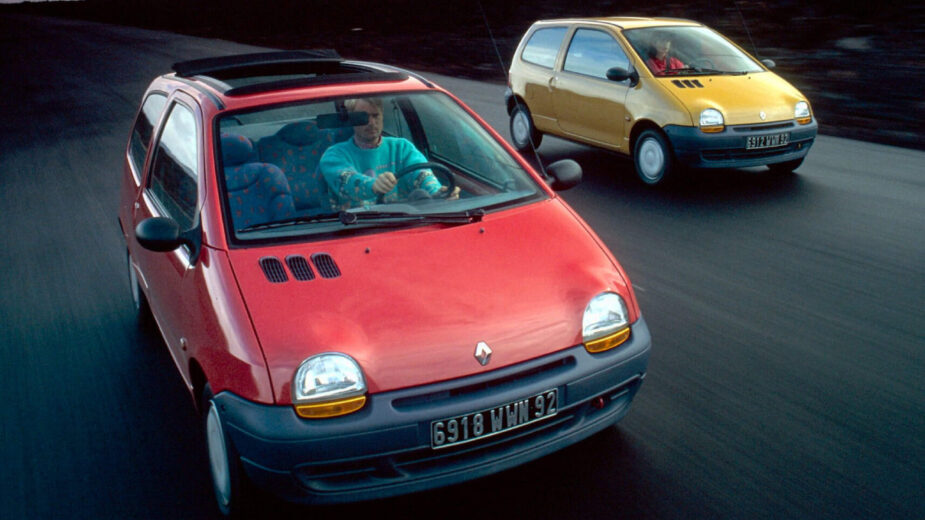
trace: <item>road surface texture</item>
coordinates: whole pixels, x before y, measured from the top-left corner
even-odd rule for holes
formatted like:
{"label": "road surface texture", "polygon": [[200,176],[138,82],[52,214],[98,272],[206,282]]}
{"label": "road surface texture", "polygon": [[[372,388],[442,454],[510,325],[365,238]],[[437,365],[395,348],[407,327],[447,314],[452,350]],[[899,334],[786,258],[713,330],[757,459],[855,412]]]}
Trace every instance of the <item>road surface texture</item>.
{"label": "road surface texture", "polygon": [[[303,518],[308,516],[483,519],[744,518],[925,518],[925,181],[925,152],[822,136],[796,176],[772,176],[763,170],[699,172],[671,190],[647,190],[635,182],[628,159],[549,137],[538,152],[543,164],[569,156],[584,166],[584,183],[562,194],[612,248],[633,281],[654,340],[649,374],[628,416],[618,426],[569,449],[503,474],[437,491],[382,501],[313,510],[271,502],[266,517]],[[157,334],[137,327],[131,307],[122,239],[116,220],[117,197],[126,140],[145,85],[175,61],[257,49],[222,41],[90,23],[9,15],[0,16],[0,317],[0,516],[4,518],[214,518],[206,459],[192,403]],[[457,94],[507,138],[501,85],[431,76]]]}

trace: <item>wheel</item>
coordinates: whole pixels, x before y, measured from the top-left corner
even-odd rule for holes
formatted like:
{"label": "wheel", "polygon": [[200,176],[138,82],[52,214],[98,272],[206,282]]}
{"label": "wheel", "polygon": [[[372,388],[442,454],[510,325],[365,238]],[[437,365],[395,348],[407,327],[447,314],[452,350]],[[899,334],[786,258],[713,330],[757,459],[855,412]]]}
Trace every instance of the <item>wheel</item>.
{"label": "wheel", "polygon": [[525,105],[519,103],[514,107],[510,117],[510,131],[514,147],[521,152],[528,152],[540,146],[542,139],[542,134],[536,130],[529,111]]}
{"label": "wheel", "polygon": [[449,168],[441,163],[435,162],[427,162],[410,165],[402,169],[395,173],[396,178],[399,179],[408,174],[421,169],[429,169],[433,172],[435,176],[443,177],[447,183],[442,183],[446,189],[431,197],[434,198],[445,198],[456,188],[455,176]]}
{"label": "wheel", "polygon": [[636,141],[633,152],[634,166],[640,180],[649,186],[663,185],[670,179],[675,168],[674,159],[666,138],[659,132],[655,130],[645,130]]}
{"label": "wheel", "polygon": [[793,160],[780,163],[769,164],[768,167],[771,172],[775,174],[788,174],[793,173],[796,169],[800,167],[804,159],[800,157],[800,159]]}
{"label": "wheel", "polygon": [[218,405],[214,402],[211,390],[207,383],[202,396],[203,424],[211,477],[216,503],[221,514],[230,518],[245,518],[252,507],[254,498],[253,490],[245,474],[238,454],[223,426]]}
{"label": "wheel", "polygon": [[698,58],[691,61],[688,65],[689,67],[697,69],[715,70],[715,65],[711,59],[705,58]]}
{"label": "wheel", "polygon": [[147,299],[140,286],[136,271],[133,266],[130,254],[126,251],[126,258],[129,281],[132,299],[137,318],[140,324],[145,325],[149,324],[152,318],[149,304]]}

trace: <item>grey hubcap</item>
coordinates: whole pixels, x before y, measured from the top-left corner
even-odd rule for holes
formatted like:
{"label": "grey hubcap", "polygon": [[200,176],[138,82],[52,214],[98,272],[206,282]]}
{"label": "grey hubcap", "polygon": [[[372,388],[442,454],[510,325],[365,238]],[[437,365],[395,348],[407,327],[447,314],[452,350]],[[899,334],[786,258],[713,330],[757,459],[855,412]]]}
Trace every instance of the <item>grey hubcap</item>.
{"label": "grey hubcap", "polygon": [[206,434],[210,464],[213,483],[217,499],[222,506],[227,507],[231,499],[231,481],[226,443],[221,423],[215,404],[210,401],[209,409],[206,421]]}
{"label": "grey hubcap", "polygon": [[638,165],[639,171],[647,180],[654,181],[658,181],[661,177],[663,173],[665,165],[665,154],[663,149],[655,139],[651,138],[647,138],[640,144],[639,149]]}
{"label": "grey hubcap", "polygon": [[525,146],[529,144],[530,124],[525,113],[521,111],[517,111],[514,116],[512,127],[513,138],[516,144]]}

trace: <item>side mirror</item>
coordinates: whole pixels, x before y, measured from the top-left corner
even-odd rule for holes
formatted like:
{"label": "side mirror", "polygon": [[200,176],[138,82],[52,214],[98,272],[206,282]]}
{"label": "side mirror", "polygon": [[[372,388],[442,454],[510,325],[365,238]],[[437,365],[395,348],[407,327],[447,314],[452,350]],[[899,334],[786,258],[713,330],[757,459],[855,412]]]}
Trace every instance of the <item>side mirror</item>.
{"label": "side mirror", "polygon": [[630,86],[635,86],[638,82],[639,79],[638,72],[634,70],[629,71],[620,67],[613,67],[607,70],[606,75],[607,79],[616,82],[621,82],[630,79]]}
{"label": "side mirror", "polygon": [[775,68],[776,64],[773,60],[769,59],[762,59],[761,62],[763,64],[769,69],[771,69]]}
{"label": "side mirror", "polygon": [[135,236],[140,245],[146,249],[158,252],[167,252],[172,251],[183,245],[189,246],[191,253],[191,261],[195,262],[198,257],[200,246],[200,241],[199,237],[201,232],[198,226],[186,232],[181,232],[179,225],[175,220],[165,217],[152,217],[139,222],[135,229]]}
{"label": "side mirror", "polygon": [[555,162],[547,166],[546,170],[550,177],[546,181],[554,191],[561,191],[569,189],[580,183],[582,179],[582,170],[579,164],[573,160],[569,159],[564,159]]}

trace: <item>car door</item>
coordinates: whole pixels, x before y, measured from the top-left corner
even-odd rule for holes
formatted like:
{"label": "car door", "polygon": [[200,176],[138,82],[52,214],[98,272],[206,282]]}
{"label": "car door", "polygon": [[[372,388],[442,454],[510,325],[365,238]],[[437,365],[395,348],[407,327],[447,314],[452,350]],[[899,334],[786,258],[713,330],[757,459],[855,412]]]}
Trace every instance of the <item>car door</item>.
{"label": "car door", "polygon": [[562,132],[577,139],[610,148],[620,148],[624,147],[625,127],[625,99],[631,87],[629,80],[617,82],[606,79],[606,71],[612,67],[620,67],[628,70],[630,66],[626,53],[613,35],[602,28],[578,27],[572,36],[563,60],[560,72],[556,75],[552,88],[556,119]]}
{"label": "car door", "polygon": [[[144,187],[139,193],[134,205],[132,220],[132,230],[144,219],[152,217],[168,217],[176,221],[182,230],[199,228],[199,211],[201,207],[200,176],[202,171],[201,114],[194,100],[179,92],[170,101],[152,149]],[[181,363],[190,323],[194,323],[197,315],[195,305],[198,300],[192,285],[196,266],[193,257],[194,252],[185,245],[171,252],[156,252],[145,249],[133,241],[132,255],[139,269],[141,281],[147,288],[148,300],[167,344],[179,367],[185,370],[185,363]]]}
{"label": "car door", "polygon": [[521,54],[523,65],[520,70],[524,83],[524,98],[533,117],[534,123],[539,130],[548,131],[556,127],[551,85],[554,80],[554,73],[558,55],[568,29],[568,26],[552,26],[550,27],[540,27],[531,34]]}

